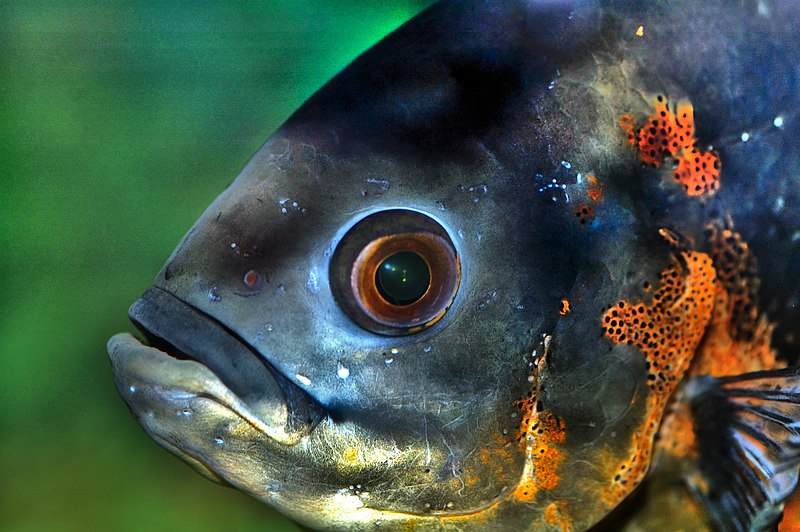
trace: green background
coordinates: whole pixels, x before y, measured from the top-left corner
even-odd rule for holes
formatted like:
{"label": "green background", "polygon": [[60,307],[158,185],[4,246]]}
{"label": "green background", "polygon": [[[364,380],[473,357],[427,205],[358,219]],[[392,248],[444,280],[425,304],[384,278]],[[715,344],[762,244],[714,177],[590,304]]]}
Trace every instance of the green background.
{"label": "green background", "polygon": [[126,317],[127,307],[146,287],[183,234],[279,124],[315,90],[363,50],[424,7],[425,0],[212,2],[95,2],[59,3],[6,0],[0,7],[0,401],[0,526],[4,530],[298,530],[294,524],[246,496],[203,479],[153,442],[140,429],[115,391],[104,345],[113,332],[133,330]]}

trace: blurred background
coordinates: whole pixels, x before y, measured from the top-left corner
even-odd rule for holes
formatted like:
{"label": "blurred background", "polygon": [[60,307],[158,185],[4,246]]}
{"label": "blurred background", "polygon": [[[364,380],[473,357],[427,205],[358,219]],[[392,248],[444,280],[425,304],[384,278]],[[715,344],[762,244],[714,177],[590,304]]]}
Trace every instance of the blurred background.
{"label": "blurred background", "polygon": [[0,290],[0,442],[0,530],[300,530],[296,525],[246,496],[203,479],[145,435],[116,394],[105,350],[106,340],[115,332],[133,330],[126,316],[128,306],[142,293],[177,243],[204,209],[237,174],[260,145],[303,101],[358,54],[426,6],[427,0],[278,0],[225,2],[87,1],[68,3],[23,0],[5,0],[0,8]]}

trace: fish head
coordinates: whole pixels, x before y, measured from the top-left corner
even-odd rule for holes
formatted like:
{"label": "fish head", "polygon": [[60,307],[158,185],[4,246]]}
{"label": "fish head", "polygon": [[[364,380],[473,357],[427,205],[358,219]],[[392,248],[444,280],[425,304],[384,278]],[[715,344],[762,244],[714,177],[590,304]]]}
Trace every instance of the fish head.
{"label": "fish head", "polygon": [[[456,526],[493,520],[521,526],[545,518],[554,506],[577,525],[595,522],[610,506],[602,490],[614,473],[608,468],[631,453],[630,439],[643,423],[647,367],[635,347],[606,339],[601,318],[613,303],[655,280],[673,252],[668,243],[652,234],[625,183],[634,166],[618,136],[615,112],[595,112],[603,95],[584,86],[554,90],[553,83],[589,41],[599,13],[590,2],[501,2],[481,6],[450,1],[425,12],[357,60],[309,100],[269,140],[187,234],[130,315],[150,344],[119,334],[108,344],[118,390],[151,437],[211,478],[232,485],[310,526],[370,528],[377,523],[429,523],[452,519]],[[596,220],[587,225],[576,208],[602,189]],[[407,259],[408,278],[381,272]],[[561,501],[584,500],[567,510]]]}

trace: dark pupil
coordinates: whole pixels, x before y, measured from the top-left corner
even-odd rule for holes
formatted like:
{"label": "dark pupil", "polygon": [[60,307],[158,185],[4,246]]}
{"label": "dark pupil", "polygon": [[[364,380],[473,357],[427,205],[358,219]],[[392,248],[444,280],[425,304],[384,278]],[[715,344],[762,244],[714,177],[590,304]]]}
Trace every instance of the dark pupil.
{"label": "dark pupil", "polygon": [[395,305],[407,305],[415,302],[425,294],[430,284],[430,270],[424,259],[415,252],[403,251],[390,256],[380,264],[376,273],[376,284],[379,292],[386,301]]}

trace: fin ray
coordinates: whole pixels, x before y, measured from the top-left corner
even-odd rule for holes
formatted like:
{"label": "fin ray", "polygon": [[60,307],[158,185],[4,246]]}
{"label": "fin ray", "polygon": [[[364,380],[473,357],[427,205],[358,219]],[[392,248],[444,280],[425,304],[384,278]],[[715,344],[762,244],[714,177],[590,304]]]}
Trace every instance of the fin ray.
{"label": "fin ray", "polygon": [[695,378],[687,384],[686,395],[695,421],[694,425],[700,457],[698,461],[699,478],[689,482],[699,497],[707,506],[714,521],[722,530],[757,531],[774,529],[782,514],[784,501],[791,495],[798,483],[798,470],[800,466],[800,366],[776,370],[754,372],[738,376],[717,378],[706,376]]}

